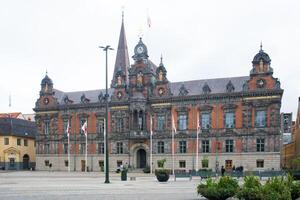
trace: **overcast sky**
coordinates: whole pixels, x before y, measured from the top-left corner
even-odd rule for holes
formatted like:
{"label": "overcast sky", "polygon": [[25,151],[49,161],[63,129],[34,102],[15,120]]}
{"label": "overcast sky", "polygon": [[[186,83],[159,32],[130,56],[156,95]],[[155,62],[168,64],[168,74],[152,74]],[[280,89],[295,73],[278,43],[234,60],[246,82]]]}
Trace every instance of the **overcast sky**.
{"label": "overcast sky", "polygon": [[[125,11],[125,27],[130,57],[141,33],[143,34],[143,41],[147,46],[150,59],[158,65],[162,53],[165,66],[168,72],[167,76],[170,81],[178,81],[224,77],[243,76],[248,75],[252,67],[251,61],[258,50],[262,40],[264,51],[269,54],[275,77],[280,79],[284,93],[281,112],[293,112],[295,118],[300,92],[299,82],[300,68],[300,1],[285,0],[281,1],[269,0],[246,0],[173,1],[133,0],[129,1],[71,0],[0,0],[0,64],[1,68],[0,89],[0,112],[17,111],[25,113],[32,113],[35,102],[39,96],[40,84],[47,70],[55,88],[64,91],[80,91],[105,88],[105,54],[97,46],[109,44],[116,49],[120,30],[122,5]],[[109,84],[112,75],[116,52],[109,52]],[[151,28],[147,27],[147,15],[151,17]],[[9,92],[12,97],[12,107],[9,109]]]}

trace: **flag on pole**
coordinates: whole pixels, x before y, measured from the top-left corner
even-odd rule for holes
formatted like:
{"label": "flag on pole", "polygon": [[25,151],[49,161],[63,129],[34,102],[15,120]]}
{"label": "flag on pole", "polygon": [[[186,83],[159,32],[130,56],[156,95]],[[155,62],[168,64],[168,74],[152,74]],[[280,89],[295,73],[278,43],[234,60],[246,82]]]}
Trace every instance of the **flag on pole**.
{"label": "flag on pole", "polygon": [[87,135],[87,121],[85,121],[85,122],[81,128],[85,135],[86,137]]}
{"label": "flag on pole", "polygon": [[199,115],[197,115],[197,134],[199,132],[201,128],[200,124]]}
{"label": "flag on pole", "polygon": [[153,135],[153,131],[152,128],[153,124],[152,120],[152,116],[150,114],[150,134]]}
{"label": "flag on pole", "polygon": [[66,132],[68,137],[69,137],[71,130],[70,124],[68,120],[68,122]]}
{"label": "flag on pole", "polygon": [[174,132],[175,134],[176,132],[176,127],[174,119],[174,116],[172,114],[172,128]]}
{"label": "flag on pole", "polygon": [[147,20],[147,24],[150,29],[151,26],[151,19],[148,13]]}

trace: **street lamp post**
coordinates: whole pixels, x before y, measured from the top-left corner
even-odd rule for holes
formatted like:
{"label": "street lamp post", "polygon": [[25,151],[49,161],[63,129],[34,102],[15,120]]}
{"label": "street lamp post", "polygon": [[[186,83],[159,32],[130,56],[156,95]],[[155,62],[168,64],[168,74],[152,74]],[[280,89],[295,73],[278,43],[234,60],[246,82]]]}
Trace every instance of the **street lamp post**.
{"label": "street lamp post", "polygon": [[105,130],[106,130],[104,135],[105,139],[105,182],[103,183],[110,183],[109,178],[109,160],[108,143],[108,107],[108,96],[109,98],[108,91],[108,50],[112,50],[114,49],[109,46],[111,45],[106,45],[108,46],[99,46],[99,48],[103,49],[104,52],[105,50],[106,58],[106,85],[105,100],[106,108],[105,125]]}

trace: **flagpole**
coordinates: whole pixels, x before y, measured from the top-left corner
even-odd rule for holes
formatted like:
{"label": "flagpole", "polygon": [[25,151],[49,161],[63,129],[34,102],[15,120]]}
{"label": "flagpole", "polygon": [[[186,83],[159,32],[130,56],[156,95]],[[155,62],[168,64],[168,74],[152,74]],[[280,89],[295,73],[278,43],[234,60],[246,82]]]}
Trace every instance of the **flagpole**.
{"label": "flagpole", "polygon": [[103,121],[104,125],[104,161],[105,161],[104,164],[104,172],[106,175],[106,159],[105,159],[106,153],[106,141],[105,143],[106,139],[106,120],[105,117]]}
{"label": "flagpole", "polygon": [[152,128],[152,117],[150,114],[150,174],[152,174],[153,168],[152,170],[153,166],[152,167],[153,160],[153,158],[152,155],[153,157],[152,152],[152,137],[153,133]]}
{"label": "flagpole", "polygon": [[[87,144],[87,135],[89,135],[87,134],[87,124],[86,124],[86,133],[85,133],[86,134],[86,150],[85,150],[85,172],[87,172],[87,146],[88,144]],[[86,122],[87,123],[87,122]]]}
{"label": "flagpole", "polygon": [[198,127],[196,133],[197,134],[196,139],[197,137],[196,142],[196,172],[198,172],[199,166],[199,138],[198,133],[199,135]]}
{"label": "flagpole", "polygon": [[172,172],[174,176],[175,174],[175,150],[174,141],[175,127],[176,129],[175,124],[174,117],[172,114]]}
{"label": "flagpole", "polygon": [[68,138],[68,172],[70,172],[70,131],[69,130],[70,124],[68,120],[67,134]]}

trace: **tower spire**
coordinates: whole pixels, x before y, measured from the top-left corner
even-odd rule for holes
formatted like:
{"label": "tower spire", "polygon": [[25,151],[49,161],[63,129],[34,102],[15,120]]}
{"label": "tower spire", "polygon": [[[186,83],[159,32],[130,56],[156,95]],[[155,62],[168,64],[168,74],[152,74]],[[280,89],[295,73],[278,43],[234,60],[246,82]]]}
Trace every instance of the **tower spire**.
{"label": "tower spire", "polygon": [[127,43],[125,32],[124,23],[124,11],[122,7],[122,20],[118,46],[116,58],[115,62],[114,71],[111,84],[112,88],[115,84],[117,79],[116,74],[121,72],[124,76],[125,78],[124,83],[126,83],[127,85],[128,79],[128,70],[130,66],[129,59]]}

